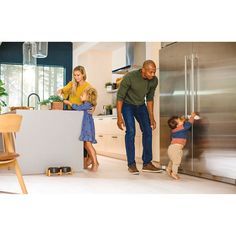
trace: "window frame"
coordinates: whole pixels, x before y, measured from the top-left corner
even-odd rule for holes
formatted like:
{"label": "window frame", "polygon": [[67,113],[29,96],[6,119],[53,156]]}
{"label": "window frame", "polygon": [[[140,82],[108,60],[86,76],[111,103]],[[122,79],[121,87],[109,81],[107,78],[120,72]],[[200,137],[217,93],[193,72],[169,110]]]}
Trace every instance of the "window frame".
{"label": "window frame", "polygon": [[[52,68],[58,68],[63,69],[62,77],[63,76],[61,83],[62,83],[62,86],[64,86],[66,81],[66,67],[62,65],[51,65],[37,64],[35,70],[35,79],[34,90],[40,94],[42,92],[38,91],[39,89],[39,77],[37,72],[36,71],[38,67],[42,67],[43,73],[43,92],[42,90],[43,95],[44,96],[40,97],[41,101],[48,98],[49,97],[45,97],[45,89],[44,85],[45,81],[45,67]],[[0,79],[2,79],[2,65],[13,66],[21,66],[20,88],[20,99],[19,106],[25,106],[28,104],[24,104],[24,65],[23,65],[20,63],[14,63],[4,62],[0,62]],[[12,105],[9,104],[9,96],[5,97],[2,97],[2,99],[6,102],[8,107]],[[54,78],[50,78],[50,82],[52,79]],[[6,87],[5,87],[7,92],[8,92]],[[5,82],[5,79],[2,81]],[[57,91],[53,91],[54,93]],[[59,89],[59,88],[60,87],[56,88]],[[49,88],[48,89],[50,92]]]}

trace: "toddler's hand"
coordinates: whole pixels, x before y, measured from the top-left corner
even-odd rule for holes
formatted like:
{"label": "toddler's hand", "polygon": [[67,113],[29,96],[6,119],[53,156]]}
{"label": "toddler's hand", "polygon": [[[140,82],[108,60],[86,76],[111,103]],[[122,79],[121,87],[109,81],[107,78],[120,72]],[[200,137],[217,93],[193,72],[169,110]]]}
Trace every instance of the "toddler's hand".
{"label": "toddler's hand", "polygon": [[92,115],[94,113],[95,109],[94,105],[92,108],[88,110],[88,113]]}
{"label": "toddler's hand", "polygon": [[191,115],[193,117],[195,117],[197,114],[194,112],[192,112]]}

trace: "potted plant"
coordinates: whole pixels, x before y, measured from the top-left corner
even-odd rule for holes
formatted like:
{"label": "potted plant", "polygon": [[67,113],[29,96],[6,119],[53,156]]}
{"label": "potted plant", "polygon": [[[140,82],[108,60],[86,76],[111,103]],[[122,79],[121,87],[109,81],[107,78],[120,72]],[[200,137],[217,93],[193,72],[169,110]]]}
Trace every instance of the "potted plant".
{"label": "potted plant", "polygon": [[4,86],[4,84],[2,80],[0,78],[0,114],[1,112],[1,108],[6,106],[6,105],[5,101],[1,99],[1,97],[6,96],[8,96],[8,94],[3,86]]}
{"label": "potted plant", "polygon": [[111,82],[107,82],[106,84],[105,82],[105,87],[107,91],[112,91],[112,83]]}
{"label": "potted plant", "polygon": [[44,99],[46,100],[42,100],[39,104],[40,104],[40,110],[49,110],[49,106],[51,102],[50,103],[49,99]]}
{"label": "potted plant", "polygon": [[107,105],[105,106],[106,114],[107,115],[111,115],[112,113],[112,105]]}
{"label": "potted plant", "polygon": [[63,110],[63,98],[57,95],[52,95],[47,99],[50,101],[51,105],[51,109],[54,110]]}

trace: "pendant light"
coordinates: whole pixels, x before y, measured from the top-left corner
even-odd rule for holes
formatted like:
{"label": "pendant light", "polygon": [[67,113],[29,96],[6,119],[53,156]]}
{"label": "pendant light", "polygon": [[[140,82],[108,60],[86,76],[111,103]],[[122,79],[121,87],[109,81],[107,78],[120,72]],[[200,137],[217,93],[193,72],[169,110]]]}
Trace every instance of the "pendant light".
{"label": "pendant light", "polygon": [[23,45],[22,49],[23,51],[23,65],[29,65],[36,66],[36,58],[32,56],[32,48],[33,48],[35,43],[33,42],[24,42]]}
{"label": "pendant light", "polygon": [[33,44],[32,53],[33,57],[38,58],[43,58],[47,57],[48,53],[48,42],[35,42],[34,46]]}

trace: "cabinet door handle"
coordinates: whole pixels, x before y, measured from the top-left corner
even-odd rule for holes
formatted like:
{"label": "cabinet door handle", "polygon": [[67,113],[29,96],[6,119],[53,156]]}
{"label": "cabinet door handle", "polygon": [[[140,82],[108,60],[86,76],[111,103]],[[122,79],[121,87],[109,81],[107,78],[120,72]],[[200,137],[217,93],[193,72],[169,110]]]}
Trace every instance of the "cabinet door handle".
{"label": "cabinet door handle", "polygon": [[111,119],[116,120],[118,119],[115,117]]}
{"label": "cabinet door handle", "polygon": [[112,138],[119,138],[116,136],[112,136]]}
{"label": "cabinet door handle", "polygon": [[98,120],[103,120],[103,118],[99,118]]}
{"label": "cabinet door handle", "polygon": [[103,135],[98,135],[98,137],[103,137]]}

